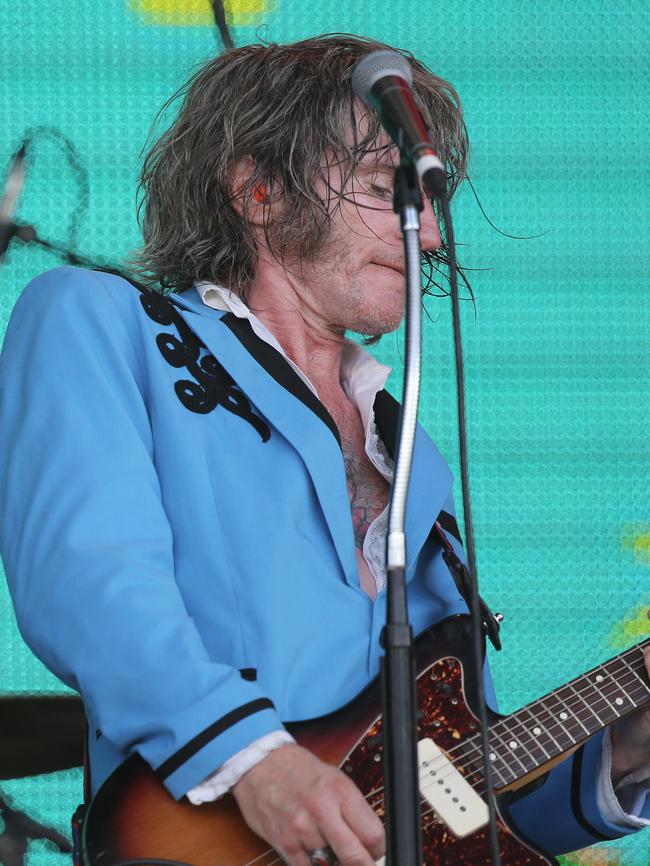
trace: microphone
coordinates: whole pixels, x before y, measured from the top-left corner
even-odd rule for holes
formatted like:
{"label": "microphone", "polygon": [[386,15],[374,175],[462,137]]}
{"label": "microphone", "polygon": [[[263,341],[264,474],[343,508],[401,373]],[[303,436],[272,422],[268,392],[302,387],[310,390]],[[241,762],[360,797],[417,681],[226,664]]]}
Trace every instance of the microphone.
{"label": "microphone", "polygon": [[16,234],[23,239],[33,239],[23,237],[20,229],[29,227],[17,226],[12,220],[16,207],[17,200],[25,180],[24,164],[26,151],[26,143],[23,143],[14,156],[7,178],[4,194],[0,202],[0,261],[2,261],[12,239]]}
{"label": "microphone", "polygon": [[352,76],[352,86],[354,94],[368,105],[379,112],[381,123],[406,158],[413,164],[425,190],[430,195],[440,196],[446,192],[446,174],[444,165],[434,151],[430,135],[414,99],[411,89],[413,78],[409,63],[401,54],[390,50],[380,50],[369,53],[357,63]]}

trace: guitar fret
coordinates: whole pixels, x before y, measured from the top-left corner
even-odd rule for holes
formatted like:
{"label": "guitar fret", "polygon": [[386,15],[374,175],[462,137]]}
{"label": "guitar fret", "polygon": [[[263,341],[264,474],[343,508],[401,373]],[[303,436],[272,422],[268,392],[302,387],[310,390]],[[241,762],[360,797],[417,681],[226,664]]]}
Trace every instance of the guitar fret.
{"label": "guitar fret", "polygon": [[544,705],[543,700],[539,700],[534,704],[530,705],[514,715],[513,721],[516,721],[526,711],[533,718],[535,723],[532,730],[533,735],[539,738],[545,735],[548,746],[545,750],[549,756],[554,756],[564,751],[567,745],[561,743],[557,730],[553,730],[553,725],[554,719],[553,714],[548,712],[548,708]]}
{"label": "guitar fret", "polygon": [[612,684],[611,680],[604,680],[602,685],[597,690],[600,696],[608,705],[614,713],[617,718],[621,718],[621,714],[614,704],[609,698],[605,692],[605,688],[611,688]]}
{"label": "guitar fret", "polygon": [[[532,729],[527,725],[525,725],[525,730],[528,735],[537,738],[545,737],[547,743],[549,748],[544,750],[547,754],[556,752],[561,749],[560,745],[554,735],[549,729],[548,722],[537,714],[534,716],[528,709],[528,715],[532,718],[534,723]],[[512,719],[512,722],[520,727],[524,727],[522,721],[523,713],[516,713],[516,717]]]}
{"label": "guitar fret", "polygon": [[555,692],[562,701],[566,710],[563,710],[569,714],[576,738],[580,740],[590,736],[592,732],[586,723],[587,720],[583,718],[585,709],[590,712],[589,708],[579,694],[569,686],[563,686]]}
{"label": "guitar fret", "polygon": [[496,734],[500,739],[502,746],[506,748],[506,754],[515,758],[522,767],[525,773],[531,772],[546,760],[548,754],[545,749],[541,749],[541,756],[537,735],[531,736],[530,728],[519,719],[519,713],[516,716],[501,720],[491,727],[491,734]]}
{"label": "guitar fret", "polygon": [[613,721],[620,716],[615,706],[604,691],[611,683],[601,674],[597,674],[595,678],[585,677],[568,684],[585,707],[596,720],[597,724],[594,728],[585,726],[590,735]]}
{"label": "guitar fret", "polygon": [[582,689],[582,694],[590,698],[589,706],[599,722],[601,727],[611,723],[620,716],[614,704],[609,699],[605,690],[611,685],[603,674],[599,673],[592,679],[586,679]]}
{"label": "guitar fret", "polygon": [[[508,742],[500,735],[495,730],[495,726],[490,728],[490,745],[492,749],[492,754],[495,755],[495,759],[500,758],[506,765],[511,775],[510,782],[523,775],[516,767],[517,763],[525,775],[531,768],[525,763],[517,752],[519,745],[518,741],[512,741],[512,737]],[[517,742],[517,746],[513,748],[510,744]]]}
{"label": "guitar fret", "polygon": [[584,698],[576,689],[574,683],[569,683],[565,688],[570,690],[577,701],[579,701],[582,706],[596,721],[596,725],[593,729],[584,724],[581,719],[581,723],[582,723],[589,735],[597,732],[602,726],[601,721],[588,702],[584,700]]}
{"label": "guitar fret", "polygon": [[[537,714],[533,714],[528,706],[507,719],[508,729],[513,736],[517,736],[521,739],[528,738],[532,743],[531,749],[538,749],[542,754],[537,756],[536,767],[555,754],[562,749],[549,731],[546,724],[542,722]],[[524,721],[524,714],[528,715],[528,720]]]}
{"label": "guitar fret", "polygon": [[638,705],[648,699],[648,694],[650,691],[645,685],[641,678],[623,656],[610,661],[606,667],[612,672],[613,682],[618,688],[619,692],[623,699],[623,704],[616,703],[626,709]]}
{"label": "guitar fret", "polygon": [[[539,726],[538,722],[532,714],[526,709],[517,714],[522,720],[520,724],[524,729],[527,735],[532,736],[530,749],[531,753],[537,752],[536,758],[538,766],[544,763],[552,756],[543,744],[542,739],[543,735],[549,736],[545,730]],[[529,717],[524,722],[523,718],[524,713]]]}
{"label": "guitar fret", "polygon": [[[463,751],[467,752],[458,756],[464,759],[470,758],[462,761],[461,767],[466,771],[466,775],[479,774],[483,779],[485,774],[484,769],[482,745],[479,739],[476,743],[477,737],[476,735],[465,743],[469,747]],[[490,763],[494,774],[498,777],[496,782],[504,787],[512,778],[506,779],[502,772],[503,762],[494,754],[495,759]]]}
{"label": "guitar fret", "polygon": [[[574,717],[571,711],[566,708],[564,701],[560,700],[555,691],[545,698],[541,703],[547,707],[551,714],[551,724],[553,728],[559,730],[559,735],[555,737],[563,747],[563,751],[576,744],[577,741],[583,734],[584,727],[574,735],[569,726],[574,724]],[[562,738],[567,740],[563,743]]]}
{"label": "guitar fret", "polygon": [[628,669],[632,674],[635,679],[638,680],[641,685],[644,694],[650,697],[650,686],[646,684],[640,675],[636,672],[625,658],[621,655],[621,660]]}
{"label": "guitar fret", "polygon": [[[526,774],[528,770],[518,757],[512,754],[504,742],[494,731],[494,726],[491,726],[489,739],[490,749],[489,755],[492,769],[499,777],[500,784],[504,786]],[[480,735],[476,734],[472,737],[473,745],[472,749],[474,753],[471,764],[464,763],[464,769],[471,773],[478,772],[484,778],[483,750]]]}

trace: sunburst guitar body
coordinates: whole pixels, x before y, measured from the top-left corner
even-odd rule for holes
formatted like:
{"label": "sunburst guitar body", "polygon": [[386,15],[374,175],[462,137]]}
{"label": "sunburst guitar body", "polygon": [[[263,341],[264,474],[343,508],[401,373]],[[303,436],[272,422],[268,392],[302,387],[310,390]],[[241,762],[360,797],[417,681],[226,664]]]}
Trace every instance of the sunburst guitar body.
{"label": "sunburst guitar body", "polygon": [[[425,866],[491,866],[482,754],[476,707],[476,674],[471,659],[468,617],[458,616],[426,631],[416,641],[422,839]],[[89,805],[83,827],[82,854],[84,866],[118,866],[135,860],[143,864],[183,864],[198,866],[281,866],[282,857],[247,827],[232,795],[198,807],[172,798],[150,768],[137,756],[131,757],[110,776]],[[592,731],[580,718],[580,708],[566,699],[559,705],[562,688],[509,717],[489,712],[491,755],[498,798],[498,836],[502,866],[550,866],[558,861],[518,836],[508,824],[505,805],[512,791],[529,783],[567,755],[612,718],[600,718]],[[379,817],[384,820],[383,745],[380,683],[376,679],[350,704],[327,716],[286,726],[300,744],[353,779]],[[626,669],[635,669],[638,684],[626,712],[648,700],[650,692],[644,676],[640,644],[626,661]],[[597,676],[601,689],[606,682],[607,664],[564,687],[570,695],[584,693]]]}

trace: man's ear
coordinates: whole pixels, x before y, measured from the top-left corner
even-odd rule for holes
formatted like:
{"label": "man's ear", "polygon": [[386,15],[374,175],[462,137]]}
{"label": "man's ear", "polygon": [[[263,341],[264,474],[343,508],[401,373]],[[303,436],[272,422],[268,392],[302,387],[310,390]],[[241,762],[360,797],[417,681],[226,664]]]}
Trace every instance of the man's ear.
{"label": "man's ear", "polygon": [[255,164],[251,156],[244,156],[237,161],[231,169],[229,186],[230,190],[230,204],[241,217],[246,213],[249,222],[254,225],[262,225],[275,215],[274,211],[280,208],[280,198],[272,188],[270,179],[260,178],[250,185],[255,172]]}

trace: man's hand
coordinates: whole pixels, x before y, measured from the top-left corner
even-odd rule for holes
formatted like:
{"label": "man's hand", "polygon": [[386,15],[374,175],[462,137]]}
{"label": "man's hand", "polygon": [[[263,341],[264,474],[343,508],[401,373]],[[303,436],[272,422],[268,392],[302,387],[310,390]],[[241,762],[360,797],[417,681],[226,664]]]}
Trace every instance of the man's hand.
{"label": "man's hand", "polygon": [[[613,724],[611,732],[612,740],[612,762],[611,775],[613,785],[629,773],[650,763],[650,706],[646,706]],[[650,680],[650,649],[645,649],[645,664]]]}
{"label": "man's hand", "polygon": [[307,851],[330,846],[341,866],[370,866],[385,854],[385,835],[382,823],[354,783],[338,769],[323,762],[307,750],[291,743],[276,749],[246,773],[233,788],[232,792],[248,825],[282,855],[291,866],[311,866]]}

